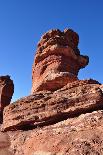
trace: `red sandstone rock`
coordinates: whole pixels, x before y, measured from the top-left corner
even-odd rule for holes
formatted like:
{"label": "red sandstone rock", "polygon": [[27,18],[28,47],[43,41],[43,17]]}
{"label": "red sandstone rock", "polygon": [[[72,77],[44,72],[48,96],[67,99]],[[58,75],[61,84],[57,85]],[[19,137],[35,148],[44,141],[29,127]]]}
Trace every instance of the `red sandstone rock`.
{"label": "red sandstone rock", "polygon": [[0,120],[2,120],[2,114],[4,107],[5,107],[10,104],[11,99],[14,92],[14,86],[13,82],[10,78],[10,76],[6,75],[8,76],[0,76]]}
{"label": "red sandstone rock", "polygon": [[[3,123],[1,126],[0,130],[4,131],[9,136],[11,144],[6,140],[2,141],[2,138],[0,134],[1,155],[10,155],[5,153],[9,150],[15,155],[103,155],[103,89],[103,85],[96,81],[91,79],[87,80],[78,80],[77,76],[79,70],[87,65],[88,61],[88,57],[80,55],[78,48],[79,37],[77,33],[73,32],[71,29],[67,29],[62,32],[59,30],[54,30],[50,31],[43,35],[38,45],[37,51],[35,59],[33,66],[33,75],[32,73],[33,80],[32,91],[32,95],[22,98],[11,104],[5,107],[3,103],[4,110],[3,113]],[[5,147],[3,150],[3,145]],[[8,145],[8,149],[6,148]]]}
{"label": "red sandstone rock", "polygon": [[80,55],[80,53],[78,47],[79,38],[78,34],[70,29],[65,29],[63,33],[59,30],[52,30],[44,34],[38,44],[38,46],[34,62],[32,70],[32,93],[34,93],[36,91],[47,90],[51,90],[53,91],[61,88],[67,84],[69,81],[70,83],[76,80],[78,80],[77,76],[80,69],[84,67],[88,64],[88,60],[89,60],[87,56]]}
{"label": "red sandstone rock", "polygon": [[49,125],[49,124],[57,122],[66,118],[72,117],[94,110],[103,108],[103,94],[101,89],[100,88],[101,85],[97,82],[93,80],[85,80],[83,81],[78,81],[70,83],[66,86],[54,92],[49,91],[45,92],[39,92],[27,97],[25,97],[8,106],[4,109],[3,120],[3,128],[5,131],[10,130],[14,130],[39,126]]}
{"label": "red sandstone rock", "polygon": [[91,113],[89,113],[83,114],[78,117],[70,118],[66,120],[60,122],[56,124],[44,127],[26,131],[9,131],[8,133],[10,137],[11,141],[11,148],[12,152],[16,155],[102,155],[103,153],[103,110],[98,110],[100,111],[95,111]]}

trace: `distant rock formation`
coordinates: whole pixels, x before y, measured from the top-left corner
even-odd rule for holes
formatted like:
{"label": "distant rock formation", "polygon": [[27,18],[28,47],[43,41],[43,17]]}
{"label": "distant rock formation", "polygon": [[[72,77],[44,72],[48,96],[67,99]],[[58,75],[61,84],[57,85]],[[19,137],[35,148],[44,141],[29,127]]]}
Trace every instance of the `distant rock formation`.
{"label": "distant rock formation", "polygon": [[57,30],[51,30],[43,35],[41,38],[40,43],[39,41],[38,46],[32,69],[32,93],[36,92],[34,91],[47,90],[51,90],[51,91],[59,89],[66,85],[68,83],[70,83],[78,79],[77,76],[80,69],[85,67],[88,63],[89,62],[89,58],[86,56],[80,55],[80,52],[78,48],[79,38],[78,34],[72,30],[70,29],[65,29],[62,33],[60,30],[56,29]]}
{"label": "distant rock formation", "polygon": [[8,76],[0,76],[0,121],[2,121],[2,117],[3,109],[8,105],[9,105],[12,98],[12,96],[14,92],[14,86],[13,82],[10,78],[10,76],[6,75]]}
{"label": "distant rock formation", "polygon": [[[9,136],[9,144],[7,140],[3,142],[0,140],[0,151],[11,151],[15,155],[103,155],[103,85],[97,81],[92,79],[82,80],[78,80],[78,74],[79,70],[87,65],[90,59],[86,56],[80,55],[80,52],[78,48],[79,37],[77,33],[70,29],[67,29],[62,32],[59,30],[52,30],[44,34],[39,42],[32,70],[32,91],[31,95],[22,98],[18,100],[12,104],[9,104],[11,97],[13,93],[13,82],[5,88],[5,92],[2,87],[1,95],[5,94],[1,103],[2,107],[3,115],[3,121],[0,125],[0,129],[1,133],[4,132]],[[1,85],[5,86],[5,82]],[[5,150],[4,147],[9,146]],[[1,143],[6,143],[5,146]],[[8,96],[7,100],[4,99]]]}

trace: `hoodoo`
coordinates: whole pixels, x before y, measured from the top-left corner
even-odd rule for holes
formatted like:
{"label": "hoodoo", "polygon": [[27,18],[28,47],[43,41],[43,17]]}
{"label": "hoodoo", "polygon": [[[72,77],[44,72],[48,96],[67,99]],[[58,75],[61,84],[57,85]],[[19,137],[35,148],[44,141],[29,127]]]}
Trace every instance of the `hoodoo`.
{"label": "hoodoo", "polygon": [[34,91],[47,90],[52,90],[50,91],[56,90],[63,87],[64,86],[68,83],[78,80],[77,76],[80,69],[85,67],[88,63],[89,59],[87,56],[80,55],[80,52],[78,48],[79,38],[78,34],[72,30],[70,29],[65,29],[62,33],[60,30],[56,29],[57,30],[51,30],[44,34],[41,38],[38,44],[38,45],[35,57],[34,62],[32,69],[32,93],[36,92]]}
{"label": "hoodoo", "polygon": [[[1,109],[0,109],[3,114],[3,120],[0,125],[0,151],[5,153],[5,155],[10,155],[8,153],[15,155],[103,155],[103,85],[97,81],[92,79],[80,80],[78,78],[78,73],[80,69],[88,65],[89,60],[88,56],[81,55],[79,49],[78,50],[79,37],[77,33],[70,29],[66,29],[62,32],[59,30],[51,30],[43,35],[40,40],[38,44],[36,53],[32,69],[32,90],[31,95],[22,98],[11,104],[9,104],[13,93],[13,83],[8,76],[0,78],[1,104],[0,102]],[[4,134],[1,132],[5,132]]]}

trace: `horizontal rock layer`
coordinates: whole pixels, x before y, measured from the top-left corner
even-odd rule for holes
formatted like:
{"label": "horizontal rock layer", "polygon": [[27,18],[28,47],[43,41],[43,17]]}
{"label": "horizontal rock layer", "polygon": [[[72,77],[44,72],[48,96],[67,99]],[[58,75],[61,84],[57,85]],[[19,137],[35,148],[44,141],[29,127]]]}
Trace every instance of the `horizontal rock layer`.
{"label": "horizontal rock layer", "polygon": [[8,133],[10,137],[11,141],[11,148],[12,152],[16,155],[102,155],[103,153],[103,110],[98,110],[100,111],[95,111],[91,113],[82,114],[78,117],[68,119],[60,122],[56,124],[41,128],[37,128],[33,130],[23,131],[9,131]]}
{"label": "horizontal rock layer", "polygon": [[68,118],[75,117],[80,114],[103,108],[103,93],[101,88],[102,84],[101,86],[97,81],[91,80],[85,80],[83,81],[78,81],[70,83],[61,89],[58,90],[53,92],[49,91],[44,91],[36,93],[27,97],[25,97],[8,106],[4,109],[3,118],[3,124],[2,129],[6,131],[8,130],[27,129],[31,127],[34,127],[48,125],[55,123]]}

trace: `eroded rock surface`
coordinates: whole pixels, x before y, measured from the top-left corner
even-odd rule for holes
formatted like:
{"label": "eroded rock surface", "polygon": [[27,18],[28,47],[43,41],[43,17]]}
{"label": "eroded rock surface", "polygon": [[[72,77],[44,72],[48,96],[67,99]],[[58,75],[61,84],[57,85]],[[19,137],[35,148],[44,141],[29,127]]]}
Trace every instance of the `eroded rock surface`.
{"label": "eroded rock surface", "polygon": [[0,155],[13,155],[13,154],[10,150],[10,146],[11,142],[10,144],[10,138],[8,134],[6,133],[4,133],[0,132]]}
{"label": "eroded rock surface", "polygon": [[14,86],[13,82],[10,78],[10,76],[6,75],[8,76],[0,76],[0,122],[2,122],[2,115],[4,107],[5,107],[10,104],[10,102],[12,98],[12,96],[14,92]]}
{"label": "eroded rock surface", "polygon": [[35,60],[34,58],[34,63],[32,69],[32,93],[36,92],[34,91],[47,90],[56,90],[63,87],[64,86],[69,82],[71,82],[77,80],[78,80],[77,76],[80,69],[85,67],[88,63],[89,59],[87,56],[80,55],[80,52],[78,48],[79,37],[77,33],[70,29],[65,29],[62,33],[61,31],[57,29],[58,30],[51,30],[43,35],[41,38],[40,42],[38,43],[38,47],[36,53]]}
{"label": "eroded rock surface", "polygon": [[11,143],[11,148],[14,154],[17,155],[102,155],[103,153],[103,110],[98,110],[100,111],[94,111],[91,113],[82,114],[78,117],[70,118],[53,125],[48,126],[41,128],[37,128],[32,130],[24,131],[9,131],[8,134],[10,135]]}
{"label": "eroded rock surface", "polygon": [[[2,141],[0,136],[0,146],[1,148],[5,147],[5,149],[0,150],[0,151],[4,151],[0,155],[10,155],[6,154],[5,150],[11,152],[15,155],[103,155],[103,85],[97,81],[92,79],[84,80],[78,80],[78,73],[81,68],[85,67],[88,63],[88,57],[80,55],[78,47],[79,38],[78,34],[70,29],[67,29],[62,32],[59,30],[54,30],[50,31],[43,35],[38,45],[36,54],[32,70],[32,95],[27,96],[22,98],[18,100],[12,104],[2,104],[4,109],[3,114],[3,122],[0,126],[0,130],[9,136],[9,144],[8,141]],[[3,94],[9,94],[8,92]],[[4,99],[5,102],[5,96]]]}
{"label": "eroded rock surface", "polygon": [[67,118],[76,116],[81,114],[84,113],[95,110],[95,109],[99,109],[103,108],[103,94],[101,89],[100,88],[101,85],[96,81],[94,80],[85,80],[83,81],[77,81],[70,83],[64,87],[54,92],[48,91],[46,91],[38,92],[33,95],[28,96],[23,98],[8,106],[4,109],[4,113],[3,118],[4,116],[3,124],[3,128],[5,131],[8,130],[12,130],[21,129],[25,128],[25,129],[35,126],[33,127],[40,126],[49,125],[52,123],[58,122],[62,120]]}

